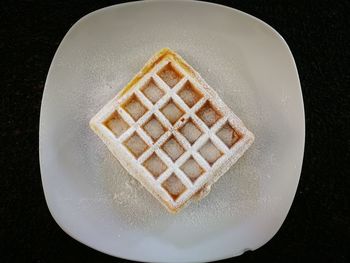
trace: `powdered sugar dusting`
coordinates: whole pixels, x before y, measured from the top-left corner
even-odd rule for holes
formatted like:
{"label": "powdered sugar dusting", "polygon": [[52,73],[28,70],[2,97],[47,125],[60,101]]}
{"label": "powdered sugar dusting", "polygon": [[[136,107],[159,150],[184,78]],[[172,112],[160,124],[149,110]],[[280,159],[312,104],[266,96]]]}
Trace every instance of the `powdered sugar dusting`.
{"label": "powdered sugar dusting", "polygon": [[172,174],[162,185],[168,192],[173,198],[175,201],[186,189],[186,187],[185,186],[178,177],[174,174]]}
{"label": "powdered sugar dusting", "polygon": [[170,63],[164,67],[158,74],[162,80],[166,83],[171,87],[173,87],[180,81],[181,77],[181,75],[174,70]]}
{"label": "powdered sugar dusting", "polygon": [[184,124],[184,125],[180,130],[180,131],[191,144],[192,144],[200,137],[202,133],[196,125],[195,125],[191,120]]}
{"label": "powdered sugar dusting", "polygon": [[146,169],[151,172],[152,175],[156,178],[164,172],[167,168],[167,167],[164,163],[156,154],[152,154],[143,164]]}
{"label": "powdered sugar dusting", "polygon": [[[264,118],[254,93],[252,85],[249,81],[249,76],[242,75],[237,62],[240,54],[230,55],[224,54],[224,50],[207,49],[207,46],[215,45],[215,38],[206,43],[202,43],[196,35],[183,29],[183,36],[188,41],[182,41],[167,34],[160,34],[156,42],[135,42],[127,36],[123,44],[116,49],[106,41],[102,41],[89,50],[78,51],[77,56],[81,57],[85,65],[85,71],[81,72],[84,85],[80,88],[74,89],[68,101],[76,127],[75,132],[78,136],[79,152],[73,158],[80,167],[86,167],[86,179],[96,190],[96,199],[101,197],[111,210],[117,221],[121,220],[131,228],[152,232],[170,224],[181,225],[186,229],[190,229],[196,233],[191,238],[200,238],[204,232],[208,234],[209,228],[215,228],[220,222],[224,230],[224,225],[238,223],[250,214],[254,213],[259,201],[259,181],[258,172],[267,156],[263,157],[259,154],[269,141],[260,141],[260,132]],[[176,215],[171,215],[136,181],[130,176],[88,127],[88,121],[99,108],[118,93],[123,86],[127,83],[153,53],[165,45],[174,49],[190,63],[218,93],[223,100],[244,122],[256,135],[256,142],[252,147],[213,187],[209,195],[198,203],[192,203],[189,208]],[[79,72],[78,68],[72,68],[73,71]],[[155,32],[162,29],[154,28]],[[98,202],[93,206],[100,206]]]}
{"label": "powdered sugar dusting", "polygon": [[181,167],[181,168],[186,175],[194,182],[203,172],[203,170],[197,162],[192,158],[189,158]]}

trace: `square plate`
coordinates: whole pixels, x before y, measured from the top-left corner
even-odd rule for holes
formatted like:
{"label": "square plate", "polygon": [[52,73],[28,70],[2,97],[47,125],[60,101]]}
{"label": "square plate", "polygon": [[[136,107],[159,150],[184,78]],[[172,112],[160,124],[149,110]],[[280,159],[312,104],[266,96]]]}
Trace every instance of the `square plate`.
{"label": "square plate", "polygon": [[[51,214],[64,231],[77,240],[95,249],[111,255],[133,260],[159,262],[199,262],[216,260],[239,255],[248,249],[253,250],[265,244],[278,230],[286,217],[296,191],[301,169],[304,148],[305,126],[302,95],[295,63],[289,48],[281,36],[267,24],[242,12],[218,5],[203,2],[181,1],[150,1],[123,4],[98,10],[80,19],[69,31],[61,43],[52,62],[46,82],[41,108],[39,141],[41,173],[45,195]],[[145,189],[130,176],[89,128],[89,119],[126,84],[154,52],[167,46],[175,50],[189,62],[217,92],[222,99],[243,121],[256,137],[255,143],[241,159],[213,186],[210,194],[200,202],[194,203],[176,215],[169,214]]]}

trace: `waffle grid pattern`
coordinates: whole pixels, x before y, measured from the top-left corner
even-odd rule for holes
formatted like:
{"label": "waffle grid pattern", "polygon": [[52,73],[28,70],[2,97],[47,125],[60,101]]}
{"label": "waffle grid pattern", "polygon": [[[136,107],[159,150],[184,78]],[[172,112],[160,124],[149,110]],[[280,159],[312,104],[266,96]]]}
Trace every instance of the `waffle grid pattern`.
{"label": "waffle grid pattern", "polygon": [[[123,154],[127,155],[140,173],[153,189],[160,198],[171,210],[182,205],[208,183],[213,175],[213,171],[218,169],[231,157],[235,147],[239,147],[240,142],[244,136],[229,118],[230,115],[222,111],[223,103],[220,99],[213,97],[203,85],[184,70],[177,62],[170,59],[163,59],[149,72],[142,77],[135,86],[118,99],[114,99],[104,107],[103,114],[97,114],[99,120],[101,132],[110,143],[116,145]],[[220,138],[222,128],[232,128],[232,133],[236,137],[233,145],[225,143],[225,139]],[[184,129],[188,122],[191,124]]]}

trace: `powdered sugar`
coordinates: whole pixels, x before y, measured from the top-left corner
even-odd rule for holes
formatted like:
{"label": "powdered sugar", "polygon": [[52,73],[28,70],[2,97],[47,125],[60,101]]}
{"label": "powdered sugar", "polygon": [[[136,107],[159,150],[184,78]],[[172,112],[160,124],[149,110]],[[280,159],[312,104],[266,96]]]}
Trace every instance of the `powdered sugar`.
{"label": "powdered sugar", "polygon": [[186,47],[186,43],[181,43],[170,38],[159,42],[163,46],[170,46],[181,53],[218,93],[223,100],[242,118],[247,126],[257,133],[257,141],[252,149],[216,183],[208,197],[197,203],[191,204],[191,209],[186,209],[176,216],[169,215],[151,195],[137,182],[128,174],[88,128],[87,124],[92,115],[107,101],[115,95],[132,77],[144,63],[147,58],[161,46],[151,46],[146,43],[139,44],[135,43],[131,53],[126,46],[124,51],[90,53],[85,63],[89,65],[85,75],[84,91],[74,90],[71,100],[77,102],[71,105],[79,132],[79,141],[83,153],[77,158],[92,168],[88,174],[87,180],[91,180],[99,192],[114,209],[116,217],[125,221],[129,226],[150,231],[154,231],[163,225],[174,221],[179,224],[201,231],[210,225],[215,225],[218,221],[225,221],[228,217],[237,222],[246,215],[253,212],[259,196],[259,181],[257,170],[262,159],[257,149],[263,147],[260,143],[258,128],[263,120],[262,112],[258,110],[257,101],[245,78],[241,75],[234,58],[226,56],[224,60],[219,50],[207,50],[206,55],[201,52],[203,43],[195,43],[199,48]]}

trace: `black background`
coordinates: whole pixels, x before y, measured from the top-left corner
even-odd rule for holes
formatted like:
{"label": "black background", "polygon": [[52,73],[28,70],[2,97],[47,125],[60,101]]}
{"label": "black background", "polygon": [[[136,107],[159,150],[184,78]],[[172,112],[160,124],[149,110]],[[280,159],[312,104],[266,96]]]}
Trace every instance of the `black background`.
{"label": "black background", "polygon": [[[274,27],[285,39],[289,45],[297,64],[303,92],[306,118],[306,143],[302,174],[294,202],[286,220],[280,230],[273,239],[261,248],[253,252],[248,252],[233,261],[250,262],[263,260],[299,262],[303,260],[317,260],[321,262],[349,262],[349,235],[350,231],[349,204],[349,155],[349,112],[347,108],[350,94],[349,53],[349,1],[280,1],[239,0],[230,2],[230,6],[256,16]],[[47,73],[52,59],[60,42],[67,31],[78,19],[92,11],[121,1],[0,1],[0,48],[1,126],[0,213],[0,262],[14,262],[18,259],[22,262],[65,262],[86,260],[100,262],[112,262],[116,259],[93,250],[72,239],[61,230],[50,215],[43,195],[38,158],[38,128],[41,98]]]}

